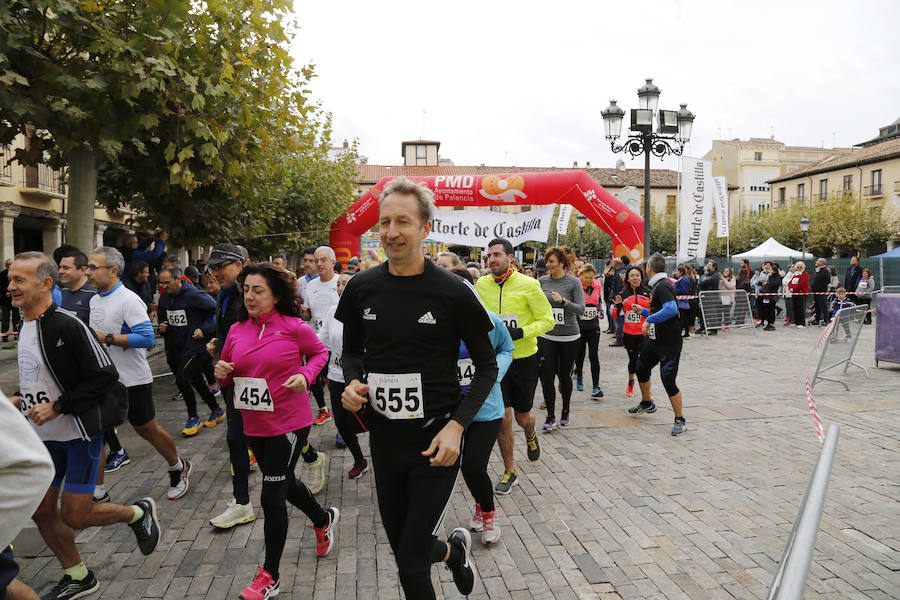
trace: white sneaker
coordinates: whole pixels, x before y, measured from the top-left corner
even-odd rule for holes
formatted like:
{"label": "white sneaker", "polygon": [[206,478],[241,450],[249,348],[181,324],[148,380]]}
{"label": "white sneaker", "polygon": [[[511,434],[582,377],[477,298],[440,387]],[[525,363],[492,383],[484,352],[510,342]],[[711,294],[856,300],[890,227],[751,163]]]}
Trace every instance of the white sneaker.
{"label": "white sneaker", "polygon": [[474,513],[469,523],[469,530],[478,532],[483,530],[482,512],[479,503],[475,503],[475,508]]}
{"label": "white sneaker", "polygon": [[802,325],[797,325],[796,328],[803,328],[806,326]]}
{"label": "white sneaker", "polygon": [[210,524],[216,528],[227,529],[234,527],[238,525],[251,522],[256,519],[251,502],[244,504],[239,504],[232,498],[224,512],[210,520]]}
{"label": "white sneaker", "polygon": [[494,543],[500,540],[501,536],[500,528],[495,523],[495,519],[497,516],[497,511],[495,507],[495,510],[491,512],[481,512],[483,526],[482,537],[482,542],[487,545]]}
{"label": "white sneaker", "polygon": [[327,456],[324,452],[317,451],[318,456],[315,462],[306,464],[309,470],[308,480],[309,480],[308,486],[312,494],[317,494],[321,492],[324,487],[326,478]]}

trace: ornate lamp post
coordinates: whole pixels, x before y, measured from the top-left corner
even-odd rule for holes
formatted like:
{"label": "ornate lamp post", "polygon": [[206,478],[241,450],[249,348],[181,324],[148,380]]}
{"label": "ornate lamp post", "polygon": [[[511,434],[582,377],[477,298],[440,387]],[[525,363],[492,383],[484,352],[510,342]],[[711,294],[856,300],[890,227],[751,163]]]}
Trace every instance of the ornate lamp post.
{"label": "ornate lamp post", "polygon": [[[620,145],[615,142],[621,134],[624,111],[612,99],[610,106],[601,112],[604,123],[605,137],[611,142],[611,148],[614,153],[626,152],[634,158],[644,154],[644,193],[643,208],[644,230],[644,257],[650,257],[650,156],[654,155],[661,158],[669,154],[680,156],[690,138],[694,114],[689,111],[686,104],[681,104],[680,111],[657,110],[660,89],[648,77],[644,86],[637,90],[640,108],[631,110],[631,118],[630,131],[634,132]],[[657,131],[654,131],[654,117],[658,111]]]}
{"label": "ornate lamp post", "polygon": [[806,253],[807,235],[809,230],[810,222],[809,218],[807,216],[803,216],[800,220],[800,227],[802,234],[802,247],[801,249],[804,260]]}
{"label": "ornate lamp post", "polygon": [[579,245],[580,249],[579,256],[584,256],[583,239],[583,234],[586,223],[586,218],[583,214],[579,214],[576,219],[579,230]]}

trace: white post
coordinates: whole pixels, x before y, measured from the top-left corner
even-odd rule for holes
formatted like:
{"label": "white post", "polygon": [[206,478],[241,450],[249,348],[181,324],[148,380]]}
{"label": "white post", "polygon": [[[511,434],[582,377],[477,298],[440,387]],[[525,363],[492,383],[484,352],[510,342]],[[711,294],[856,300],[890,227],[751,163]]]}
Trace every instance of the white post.
{"label": "white post", "polygon": [[[95,236],[94,237],[94,248],[104,246],[104,233],[108,227],[105,225],[99,224],[95,224],[94,227]],[[88,252],[93,249],[92,247]]]}
{"label": "white post", "polygon": [[14,257],[15,253],[14,236],[14,221],[19,212],[18,210],[1,209],[0,212],[0,249],[2,249],[2,257],[3,261]]}

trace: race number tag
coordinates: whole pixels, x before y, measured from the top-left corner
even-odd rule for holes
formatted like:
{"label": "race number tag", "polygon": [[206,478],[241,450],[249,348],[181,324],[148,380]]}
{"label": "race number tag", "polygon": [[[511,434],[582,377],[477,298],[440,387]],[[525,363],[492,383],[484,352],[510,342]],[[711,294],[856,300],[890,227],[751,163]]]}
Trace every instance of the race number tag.
{"label": "race number tag", "polygon": [[470,385],[474,374],[474,368],[472,360],[469,357],[464,359],[459,359],[457,363],[457,375],[460,387],[465,387]]}
{"label": "race number tag", "polygon": [[22,386],[21,394],[22,400],[20,406],[21,412],[27,416],[30,409],[39,404],[50,403],[54,401],[50,396],[48,386],[43,382],[39,381]]}
{"label": "race number tag", "polygon": [[342,353],[332,352],[330,356],[330,365],[338,370],[342,370]]}
{"label": "race number tag", "polygon": [[369,373],[368,377],[369,393],[369,401],[375,411],[387,418],[392,420],[403,419],[403,420],[424,418],[424,410],[421,377],[421,373],[391,374]]}
{"label": "race number tag", "polygon": [[553,318],[556,325],[565,325],[565,312],[563,308],[552,307]]}
{"label": "race number tag", "polygon": [[167,310],[167,319],[169,326],[182,327],[187,327],[187,321],[186,314],[185,310],[181,309],[182,310]]}
{"label": "race number tag", "polygon": [[506,326],[510,328],[519,328],[518,313],[507,313],[505,314],[500,314],[499,316]]}
{"label": "race number tag", "polygon": [[317,333],[320,331],[323,325],[323,319],[314,319],[312,323],[314,331]]}
{"label": "race number tag", "polygon": [[630,310],[625,314],[625,319],[624,319],[626,323],[640,323],[641,319],[642,319],[642,315],[636,314]]}
{"label": "race number tag", "polygon": [[274,404],[265,378],[240,377],[234,377],[234,400],[235,408],[246,410],[274,412]]}
{"label": "race number tag", "polygon": [[655,323],[650,323],[648,329],[648,338],[652,340],[656,340],[656,334]]}
{"label": "race number tag", "polygon": [[580,318],[583,320],[592,320],[597,319],[598,315],[598,308],[594,306],[586,306],[583,314]]}

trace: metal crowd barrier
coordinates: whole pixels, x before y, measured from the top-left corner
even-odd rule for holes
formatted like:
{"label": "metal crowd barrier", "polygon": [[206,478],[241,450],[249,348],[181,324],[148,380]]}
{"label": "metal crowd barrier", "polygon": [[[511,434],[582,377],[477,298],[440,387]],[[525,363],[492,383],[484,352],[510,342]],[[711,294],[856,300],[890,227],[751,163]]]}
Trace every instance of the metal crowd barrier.
{"label": "metal crowd barrier", "polygon": [[748,295],[745,290],[710,290],[699,292],[699,301],[704,328],[707,333],[712,330],[750,328],[756,334],[754,321]]}
{"label": "metal crowd barrier", "polygon": [[849,387],[844,381],[824,376],[823,374],[843,365],[842,373],[846,373],[851,365],[862,369],[868,379],[869,374],[866,368],[852,360],[853,354],[860,337],[864,324],[864,320],[868,309],[867,305],[857,305],[839,310],[835,315],[830,334],[822,345],[822,350],[810,384],[813,388],[820,379],[840,383],[849,392]]}
{"label": "metal crowd barrier", "polygon": [[839,433],[839,426],[833,423],[828,429],[824,443],[789,537],[771,588],[767,600],[802,600],[805,587],[827,491],[829,478],[836,450]]}

